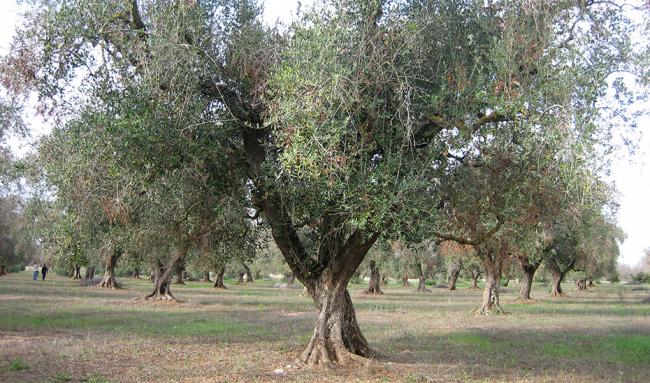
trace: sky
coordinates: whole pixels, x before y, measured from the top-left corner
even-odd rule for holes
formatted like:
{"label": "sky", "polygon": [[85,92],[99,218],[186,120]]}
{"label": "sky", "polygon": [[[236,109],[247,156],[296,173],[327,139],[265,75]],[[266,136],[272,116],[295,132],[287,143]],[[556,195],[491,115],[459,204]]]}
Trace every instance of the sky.
{"label": "sky", "polygon": [[[633,156],[620,155],[614,162],[612,168],[612,179],[620,192],[620,199],[619,224],[627,234],[627,238],[622,245],[620,262],[634,266],[643,258],[643,249],[650,248],[650,118],[646,116],[638,120],[637,124],[642,134],[641,138],[637,145],[637,149]],[[303,8],[312,3],[312,0],[265,0],[264,17],[267,22],[271,23],[277,20],[288,22],[294,17],[299,2]],[[4,53],[10,44],[14,28],[19,18],[17,6],[15,0],[0,0],[0,53]],[[34,119],[27,121],[34,126],[34,137],[27,139],[10,138],[9,144],[17,155],[22,155],[31,149],[34,139],[48,131],[46,126],[39,120]],[[639,106],[650,112],[650,102]]]}

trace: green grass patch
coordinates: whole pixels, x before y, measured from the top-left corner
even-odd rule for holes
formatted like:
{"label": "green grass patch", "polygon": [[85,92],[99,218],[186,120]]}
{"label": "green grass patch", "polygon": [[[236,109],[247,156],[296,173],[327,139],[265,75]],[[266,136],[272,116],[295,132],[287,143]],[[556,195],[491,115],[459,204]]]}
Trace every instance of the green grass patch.
{"label": "green grass patch", "polygon": [[10,369],[14,371],[22,371],[28,369],[29,367],[22,359],[18,358],[13,360],[10,363]]}

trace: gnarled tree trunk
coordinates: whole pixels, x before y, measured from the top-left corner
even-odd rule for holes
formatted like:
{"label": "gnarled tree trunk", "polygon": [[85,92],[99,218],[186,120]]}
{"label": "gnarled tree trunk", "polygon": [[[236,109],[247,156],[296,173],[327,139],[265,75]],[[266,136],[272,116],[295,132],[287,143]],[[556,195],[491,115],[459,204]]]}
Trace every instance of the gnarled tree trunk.
{"label": "gnarled tree trunk", "polygon": [[552,280],[552,284],[551,297],[565,297],[566,295],[562,289],[561,284],[565,276],[572,268],[575,262],[573,260],[563,271],[554,259],[548,261],[548,266],[551,272]]}
{"label": "gnarled tree trunk", "polygon": [[336,364],[346,365],[355,360],[357,356],[367,358],[378,356],[369,346],[358,325],[354,308],[346,284],[353,273],[337,273],[334,268],[325,271],[318,280],[305,282],[306,287],[315,304],[317,312],[314,332],[307,346],[300,355],[299,359],[310,366],[319,366],[332,367]]}
{"label": "gnarled tree trunk", "polygon": [[249,283],[254,283],[254,279],[251,270],[248,265],[244,264],[243,265],[243,266],[245,270],[246,278],[246,282]]}
{"label": "gnarled tree trunk", "polygon": [[0,275],[7,275],[7,266],[4,265],[0,265]]}
{"label": "gnarled tree trunk", "polygon": [[368,289],[366,291],[367,294],[376,294],[380,295],[384,293],[380,290],[380,283],[381,279],[379,269],[373,259],[370,263],[370,271],[371,275],[370,277]]}
{"label": "gnarled tree trunk", "polygon": [[203,272],[203,276],[201,281],[203,282],[212,283],[212,282],[210,278],[210,272],[206,270],[206,271]]}
{"label": "gnarled tree trunk", "polygon": [[587,280],[583,278],[576,278],[575,281],[576,291],[583,291],[587,289]]}
{"label": "gnarled tree trunk", "polygon": [[495,252],[486,252],[482,254],[479,253],[482,259],[486,276],[486,281],[483,292],[482,305],[476,313],[479,314],[487,315],[495,313],[499,313],[503,311],[500,305],[499,298],[499,294],[501,271],[501,266],[502,258]]}
{"label": "gnarled tree trunk", "polygon": [[223,266],[216,270],[215,275],[215,282],[213,287],[215,288],[219,288],[226,289],[226,287],[224,283],[225,267],[224,268]]}
{"label": "gnarled tree trunk", "polygon": [[176,247],[178,248],[166,268],[159,260],[153,268],[155,274],[154,281],[154,288],[152,292],[145,297],[145,300],[164,300],[178,302],[181,301],[174,297],[170,290],[173,275],[183,264],[188,250],[189,244],[184,243]]}
{"label": "gnarled tree trunk", "polygon": [[456,286],[457,280],[461,270],[460,269],[456,269],[451,271],[450,279],[450,283],[449,290],[451,291],[456,290]]}
{"label": "gnarled tree trunk", "polygon": [[183,285],[185,285],[184,278],[184,274],[185,268],[184,261],[179,263],[174,266],[174,273],[175,275],[174,284]]}
{"label": "gnarled tree trunk", "polygon": [[587,283],[586,287],[589,288],[590,288],[594,287],[593,280],[593,278],[587,278]]}
{"label": "gnarled tree trunk", "polygon": [[115,276],[114,269],[120,256],[121,256],[121,251],[115,250],[107,260],[106,262],[104,275],[101,281],[95,286],[105,288],[117,289],[122,287],[116,282]]}
{"label": "gnarled tree trunk", "polygon": [[155,271],[150,271],[150,273],[147,279],[149,282],[153,282],[155,279]]}
{"label": "gnarled tree trunk", "polygon": [[408,280],[409,278],[408,272],[405,270],[402,274],[401,281],[402,279],[402,286],[405,287],[409,286],[410,285]]}
{"label": "gnarled tree trunk", "polygon": [[472,289],[479,289],[478,284],[478,278],[480,277],[481,273],[481,271],[476,269],[471,271],[471,284],[469,288]]}
{"label": "gnarled tree trunk", "polygon": [[71,279],[78,280],[82,279],[81,273],[80,272],[81,266],[79,265],[73,265],[71,272],[72,274]]}
{"label": "gnarled tree trunk", "polygon": [[430,271],[428,267],[423,271],[422,267],[420,263],[421,262],[417,262],[415,266],[416,270],[418,274],[418,286],[416,291],[422,293],[427,293],[432,291],[428,289],[426,287],[426,280]]}
{"label": "gnarled tree trunk", "polygon": [[520,265],[522,269],[522,279],[519,296],[515,301],[524,302],[528,302],[532,301],[530,294],[531,292],[534,275],[540,264],[540,262],[530,262],[527,258],[519,258]]}
{"label": "gnarled tree trunk", "polygon": [[244,278],[245,272],[239,272],[239,276],[238,280],[237,285],[244,285]]}
{"label": "gnarled tree trunk", "polygon": [[140,273],[139,268],[135,267],[134,270],[133,278],[136,279],[140,279],[141,277]]}
{"label": "gnarled tree trunk", "polygon": [[459,257],[458,259],[452,260],[450,263],[449,269],[450,283],[449,290],[451,291],[456,290],[456,286],[457,280],[462,269],[463,264],[461,259]]}
{"label": "gnarled tree trunk", "polygon": [[552,276],[551,295],[551,297],[563,297],[567,295],[563,292],[561,285],[561,283],[564,277],[565,276],[560,273],[555,272],[551,271]]}
{"label": "gnarled tree trunk", "polygon": [[91,267],[86,267],[84,279],[89,280],[95,279],[94,278],[95,272],[95,267],[93,266]]}

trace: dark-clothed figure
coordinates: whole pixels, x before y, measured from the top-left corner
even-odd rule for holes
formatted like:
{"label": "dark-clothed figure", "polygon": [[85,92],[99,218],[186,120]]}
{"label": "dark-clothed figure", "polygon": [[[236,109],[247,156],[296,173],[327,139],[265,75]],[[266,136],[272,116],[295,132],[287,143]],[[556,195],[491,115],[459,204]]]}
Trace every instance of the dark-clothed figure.
{"label": "dark-clothed figure", "polygon": [[46,277],[46,275],[49,269],[48,268],[46,264],[43,264],[42,269],[41,267],[42,279],[44,281]]}

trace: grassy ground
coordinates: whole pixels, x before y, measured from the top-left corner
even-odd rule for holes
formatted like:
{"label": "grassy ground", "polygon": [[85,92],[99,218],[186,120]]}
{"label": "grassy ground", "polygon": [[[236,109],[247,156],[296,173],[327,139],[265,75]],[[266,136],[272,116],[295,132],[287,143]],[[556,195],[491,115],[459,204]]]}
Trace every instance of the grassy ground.
{"label": "grassy ground", "polygon": [[[648,287],[600,285],[586,292],[572,292],[568,298],[549,301],[546,287],[534,286],[532,295],[539,300],[533,304],[507,304],[515,297],[516,287],[503,288],[501,301],[508,314],[490,317],[473,316],[472,311],[479,306],[481,291],[467,289],[464,283],[455,293],[438,288],[429,294],[416,294],[413,287],[387,286],[383,296],[371,297],[362,294],[363,285],[350,287],[360,324],[371,345],[387,355],[376,364],[337,371],[316,371],[288,367],[311,336],[313,315],[312,302],[307,298],[299,297],[300,290],[272,288],[273,281],[260,281],[244,286],[230,285],[228,290],[216,290],[203,283],[189,281],[187,286],[174,286],[173,291],[185,304],[145,303],[130,300],[150,290],[149,282],[121,279],[127,289],[111,291],[81,286],[78,282],[51,274],[45,282],[31,281],[31,273],[25,272],[0,278],[0,382],[255,382],[259,381],[300,382],[462,382],[648,382],[650,375],[650,304],[640,303],[650,292]],[[281,367],[286,371],[283,376],[274,375],[274,370]]]}

